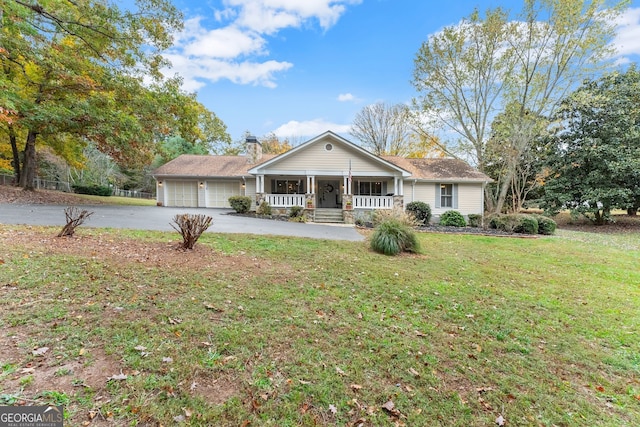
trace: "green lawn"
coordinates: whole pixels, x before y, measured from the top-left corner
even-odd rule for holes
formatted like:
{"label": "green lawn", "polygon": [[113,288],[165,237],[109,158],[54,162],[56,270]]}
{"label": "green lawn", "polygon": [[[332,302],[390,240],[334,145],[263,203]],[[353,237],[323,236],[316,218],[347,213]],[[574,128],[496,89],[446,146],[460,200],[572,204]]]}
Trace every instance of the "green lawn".
{"label": "green lawn", "polygon": [[[135,424],[250,426],[491,426],[500,415],[512,426],[640,426],[640,245],[636,237],[560,231],[558,236],[534,239],[430,234],[420,234],[424,255],[389,257],[372,253],[364,243],[205,233],[193,252],[175,251],[178,233],[136,232],[135,238],[119,230],[79,229],[74,239],[55,239],[58,229],[0,225],[0,323],[3,333],[0,343],[0,404],[63,402],[69,415],[69,425],[82,425],[93,418],[107,418],[122,426]],[[48,346],[43,356],[32,352]]]}

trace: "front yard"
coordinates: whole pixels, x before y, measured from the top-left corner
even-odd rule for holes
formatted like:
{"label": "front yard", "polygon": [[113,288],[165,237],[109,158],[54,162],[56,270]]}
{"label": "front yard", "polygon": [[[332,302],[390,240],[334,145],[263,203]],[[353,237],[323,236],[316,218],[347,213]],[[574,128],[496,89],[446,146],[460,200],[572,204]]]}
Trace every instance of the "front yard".
{"label": "front yard", "polygon": [[0,225],[0,328],[0,404],[64,404],[71,425],[164,425],[285,426],[312,425],[389,426],[400,425],[485,426],[505,420],[507,425],[558,426],[627,426],[640,425],[640,241],[625,235],[596,235],[579,231],[560,230],[558,236],[527,239],[441,234],[419,234],[425,254],[388,257],[370,252],[367,244],[290,238],[204,233],[194,251],[177,251],[178,234],[79,228],[75,238],[57,238],[55,228]]}

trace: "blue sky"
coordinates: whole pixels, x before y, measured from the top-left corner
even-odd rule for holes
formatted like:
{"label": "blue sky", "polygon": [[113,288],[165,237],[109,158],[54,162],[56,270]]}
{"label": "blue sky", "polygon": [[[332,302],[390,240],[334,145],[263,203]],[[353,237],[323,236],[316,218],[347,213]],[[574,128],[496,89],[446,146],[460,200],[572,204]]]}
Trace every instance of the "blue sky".
{"label": "blue sky", "polygon": [[[259,137],[272,132],[282,138],[290,138],[295,144],[330,129],[347,137],[349,127],[355,116],[364,106],[377,102],[392,104],[409,102],[416,94],[410,83],[414,57],[422,42],[445,26],[456,24],[476,8],[482,10],[499,6],[515,11],[521,8],[522,1],[454,0],[439,2],[420,0],[214,0],[202,1],[174,0],[174,4],[185,14],[185,32],[177,36],[175,45],[166,55],[174,65],[166,74],[179,73],[184,79],[184,90],[198,92],[198,100],[224,121],[232,138],[238,141],[247,130]],[[633,0],[632,5],[620,24],[619,36],[614,43],[619,46],[621,62],[635,62],[640,52],[640,0]]]}

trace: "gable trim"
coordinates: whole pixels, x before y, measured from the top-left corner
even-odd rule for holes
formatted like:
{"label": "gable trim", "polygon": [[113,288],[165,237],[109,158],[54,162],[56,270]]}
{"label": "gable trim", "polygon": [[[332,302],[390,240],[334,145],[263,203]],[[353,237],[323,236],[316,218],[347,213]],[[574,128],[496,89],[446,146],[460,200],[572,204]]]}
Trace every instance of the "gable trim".
{"label": "gable trim", "polygon": [[369,152],[361,147],[338,135],[331,131],[326,131],[326,132],[274,158],[252,168],[248,170],[248,173],[253,174],[262,174],[261,170],[268,167],[273,164],[293,155],[318,141],[327,137],[330,137],[343,144],[353,149],[367,158],[394,170],[402,175],[402,177],[407,177],[411,176],[411,173],[400,167]]}

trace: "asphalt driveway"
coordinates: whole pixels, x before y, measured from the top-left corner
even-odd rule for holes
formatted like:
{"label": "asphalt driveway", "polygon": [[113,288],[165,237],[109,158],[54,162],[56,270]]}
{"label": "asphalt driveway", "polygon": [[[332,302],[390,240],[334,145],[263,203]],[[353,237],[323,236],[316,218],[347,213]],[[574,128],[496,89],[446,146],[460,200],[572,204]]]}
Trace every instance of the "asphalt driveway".
{"label": "asphalt driveway", "polygon": [[[228,215],[232,210],[203,208],[176,208],[149,206],[131,206],[93,205],[79,207],[95,213],[82,226],[101,228],[116,228],[165,231],[174,231],[171,225],[176,214],[204,214],[213,217],[213,223],[207,232],[292,236],[334,240],[361,241],[365,239],[353,226],[287,222]],[[64,205],[14,204],[0,204],[0,223],[5,224],[43,225],[60,226],[65,225]]]}

